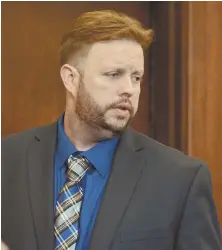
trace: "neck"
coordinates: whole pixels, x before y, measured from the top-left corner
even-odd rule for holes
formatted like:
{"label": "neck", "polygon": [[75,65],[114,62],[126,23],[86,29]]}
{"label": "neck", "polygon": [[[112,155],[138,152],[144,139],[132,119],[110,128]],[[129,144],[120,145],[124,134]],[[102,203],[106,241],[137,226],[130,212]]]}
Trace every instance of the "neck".
{"label": "neck", "polygon": [[112,133],[109,131],[104,131],[97,128],[93,128],[93,127],[85,123],[81,120],[79,118],[76,114],[77,113],[71,113],[67,111],[66,110],[64,117],[64,130],[66,134],[72,143],[76,148],[79,151],[86,151],[91,148],[95,146],[98,142],[103,140],[110,139],[113,137]]}

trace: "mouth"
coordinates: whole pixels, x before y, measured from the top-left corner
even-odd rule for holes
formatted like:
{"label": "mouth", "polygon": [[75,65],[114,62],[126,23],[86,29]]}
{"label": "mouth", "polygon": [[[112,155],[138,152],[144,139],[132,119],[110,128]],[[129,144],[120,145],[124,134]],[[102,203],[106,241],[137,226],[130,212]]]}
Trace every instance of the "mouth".
{"label": "mouth", "polygon": [[131,108],[132,109],[130,104],[126,104],[128,103],[124,104],[120,104],[114,107],[115,109],[124,110],[122,111],[127,111],[131,112]]}
{"label": "mouth", "polygon": [[131,113],[131,106],[129,105],[120,105],[113,107],[113,108],[116,112],[118,116],[118,117],[123,118],[124,118],[128,117]]}

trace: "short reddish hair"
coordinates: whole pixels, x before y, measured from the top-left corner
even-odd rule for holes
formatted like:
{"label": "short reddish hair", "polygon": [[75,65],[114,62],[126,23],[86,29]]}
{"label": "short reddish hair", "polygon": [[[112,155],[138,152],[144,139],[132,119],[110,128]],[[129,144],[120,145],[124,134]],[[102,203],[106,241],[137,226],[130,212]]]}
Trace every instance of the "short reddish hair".
{"label": "short reddish hair", "polygon": [[152,30],[148,29],[144,29],[139,21],[122,13],[117,12],[109,10],[104,10],[102,11],[98,11],[88,12],[83,14],[76,19],[72,22],[71,30],[63,36],[61,44],[60,53],[60,61],[61,65],[65,64],[69,60],[70,56],[80,51],[87,45],[91,45],[96,42],[105,41],[124,39],[132,40],[138,42],[144,50],[148,48],[151,43],[153,38],[153,34]]}

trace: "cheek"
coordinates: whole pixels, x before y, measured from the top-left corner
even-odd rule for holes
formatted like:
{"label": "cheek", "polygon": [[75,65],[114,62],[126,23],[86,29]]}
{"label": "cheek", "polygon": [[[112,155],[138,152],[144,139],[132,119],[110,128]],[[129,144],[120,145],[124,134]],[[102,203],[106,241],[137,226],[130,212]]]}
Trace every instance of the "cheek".
{"label": "cheek", "polygon": [[140,95],[140,88],[136,90],[135,91],[132,97],[132,102],[134,106],[138,106],[139,99]]}
{"label": "cheek", "polygon": [[103,83],[105,82],[100,80],[102,79],[95,79],[95,80],[90,82],[87,87],[87,90],[90,94],[93,99],[100,105],[105,106],[106,104],[110,104],[116,97],[116,92],[117,92],[114,87],[113,87],[109,84]]}

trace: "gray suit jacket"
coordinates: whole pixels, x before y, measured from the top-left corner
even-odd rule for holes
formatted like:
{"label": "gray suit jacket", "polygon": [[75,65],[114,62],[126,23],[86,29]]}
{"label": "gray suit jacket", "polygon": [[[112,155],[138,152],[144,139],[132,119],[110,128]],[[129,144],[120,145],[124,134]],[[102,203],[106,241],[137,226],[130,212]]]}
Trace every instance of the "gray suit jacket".
{"label": "gray suit jacket", "polygon": [[[115,155],[112,168],[92,234],[89,250],[221,250],[220,230],[212,195],[212,189],[209,170],[203,162],[189,157],[178,151],[165,146],[128,128],[122,136]],[[48,126],[34,129],[4,138],[2,142],[2,238],[9,246],[11,250],[52,250],[54,245],[53,226],[54,222],[53,213],[53,176],[54,154],[56,145],[57,129],[57,123]]]}

